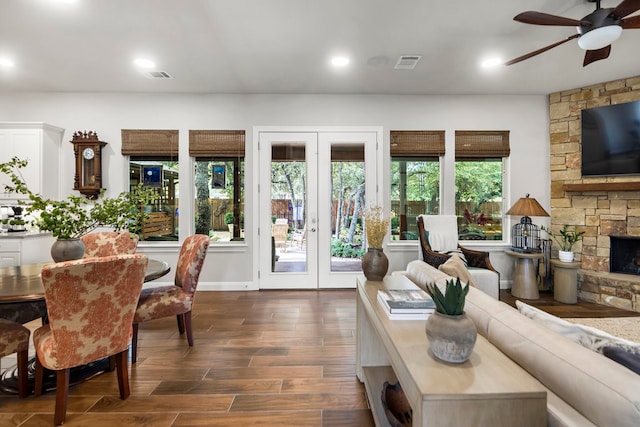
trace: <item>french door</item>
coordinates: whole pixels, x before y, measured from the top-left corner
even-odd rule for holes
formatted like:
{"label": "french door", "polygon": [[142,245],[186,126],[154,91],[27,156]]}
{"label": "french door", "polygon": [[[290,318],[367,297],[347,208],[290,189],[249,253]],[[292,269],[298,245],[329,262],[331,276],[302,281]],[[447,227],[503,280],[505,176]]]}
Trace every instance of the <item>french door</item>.
{"label": "french door", "polygon": [[377,203],[377,141],[381,134],[379,130],[329,131],[263,131],[258,132],[259,170],[259,287],[265,289],[306,289],[355,287],[355,276],[361,273],[360,257],[356,255],[362,248],[363,239],[361,221],[362,212],[367,206]]}

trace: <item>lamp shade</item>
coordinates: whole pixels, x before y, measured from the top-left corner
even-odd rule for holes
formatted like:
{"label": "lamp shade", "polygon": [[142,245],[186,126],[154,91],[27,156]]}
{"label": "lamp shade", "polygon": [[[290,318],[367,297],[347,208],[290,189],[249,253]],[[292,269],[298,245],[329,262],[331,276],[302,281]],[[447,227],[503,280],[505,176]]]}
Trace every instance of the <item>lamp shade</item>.
{"label": "lamp shade", "polygon": [[520,198],[506,213],[506,215],[521,216],[527,216],[548,217],[550,216],[545,210],[537,201],[535,198],[530,198],[528,193],[526,197]]}

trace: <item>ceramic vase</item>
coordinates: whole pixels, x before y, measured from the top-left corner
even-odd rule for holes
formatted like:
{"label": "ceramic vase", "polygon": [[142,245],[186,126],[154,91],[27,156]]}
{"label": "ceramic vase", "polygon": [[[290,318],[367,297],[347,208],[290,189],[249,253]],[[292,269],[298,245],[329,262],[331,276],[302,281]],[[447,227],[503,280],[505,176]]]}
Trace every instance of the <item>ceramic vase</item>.
{"label": "ceramic vase", "polygon": [[477,337],[477,331],[474,323],[466,314],[458,315],[446,315],[436,311],[430,315],[425,324],[425,330],[429,343],[430,348],[434,356],[441,360],[452,363],[463,363],[470,357],[473,351]]}
{"label": "ceramic vase", "polygon": [[83,257],[85,250],[84,243],[78,237],[73,239],[57,239],[53,244],[51,248],[51,254],[52,258],[55,262],[59,262],[79,259]]}
{"label": "ceramic vase", "polygon": [[367,252],[362,259],[362,269],[366,278],[372,281],[382,281],[388,270],[389,262],[387,257],[381,248],[368,248]]}
{"label": "ceramic vase", "polygon": [[562,262],[573,262],[574,258],[574,253],[571,251],[559,251],[559,260]]}

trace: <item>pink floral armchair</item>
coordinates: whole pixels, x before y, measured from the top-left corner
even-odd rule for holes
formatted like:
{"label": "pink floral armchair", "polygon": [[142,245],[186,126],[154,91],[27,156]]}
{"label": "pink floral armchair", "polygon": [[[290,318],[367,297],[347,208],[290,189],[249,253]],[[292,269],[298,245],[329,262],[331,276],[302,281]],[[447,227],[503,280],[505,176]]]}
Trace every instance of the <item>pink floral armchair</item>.
{"label": "pink floral armchair", "polygon": [[29,394],[28,385],[28,355],[30,330],[19,323],[6,319],[0,318],[0,358],[17,352],[18,388],[18,394],[20,398],[24,398]]}
{"label": "pink floral armchair", "polygon": [[133,322],[132,355],[132,363],[137,362],[137,340],[139,323],[166,317],[177,316],[178,328],[181,335],[186,331],[189,346],[193,346],[193,339],[191,321],[191,314],[200,273],[205,259],[210,241],[209,237],[205,235],[194,235],[186,238],[181,248],[178,260],[174,282],[174,285],[148,288],[142,290]]}
{"label": "pink floral armchair", "polygon": [[139,236],[128,231],[116,232],[111,232],[106,231],[90,233],[80,237],[85,246],[85,251],[84,258],[100,256],[99,257],[122,254],[131,254],[136,252]]}
{"label": "pink floral armchair", "polygon": [[48,314],[49,323],[34,331],[33,338],[37,356],[35,366],[35,395],[40,396],[43,388],[43,367],[55,371],[57,388],[54,421],[57,426],[65,421],[69,383],[69,369],[108,357],[115,358],[121,400],[130,395],[127,362],[128,349],[132,334],[132,322],[145,275],[148,258],[140,254],[81,259],[45,266],[41,274]]}

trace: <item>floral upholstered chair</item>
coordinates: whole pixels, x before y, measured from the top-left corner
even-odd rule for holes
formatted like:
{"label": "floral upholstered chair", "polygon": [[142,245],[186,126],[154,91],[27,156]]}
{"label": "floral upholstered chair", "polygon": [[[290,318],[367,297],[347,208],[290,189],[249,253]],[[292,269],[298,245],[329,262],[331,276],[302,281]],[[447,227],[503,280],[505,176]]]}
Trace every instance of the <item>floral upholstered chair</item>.
{"label": "floral upholstered chair", "polygon": [[99,257],[122,254],[131,254],[136,252],[139,236],[128,231],[116,232],[105,231],[90,233],[80,237],[85,246],[85,251],[84,258],[100,256]]}
{"label": "floral upholstered chair", "polygon": [[128,376],[127,356],[132,334],[132,322],[145,275],[148,259],[142,254],[132,254],[75,260],[45,266],[41,274],[48,314],[49,324],[36,329],[32,335],[37,355],[35,367],[35,395],[40,396],[43,388],[43,367],[56,372],[56,400],[54,420],[55,426],[65,421],[70,376],[70,369],[109,357],[111,362],[115,357],[120,396],[123,400],[130,395]]}
{"label": "floral upholstered chair", "polygon": [[187,237],[182,245],[177,264],[174,285],[146,288],[141,293],[134,319],[132,346],[132,363],[137,362],[137,340],[139,323],[171,316],[177,316],[178,327],[180,334],[186,333],[189,346],[193,346],[193,338],[191,322],[191,313],[200,274],[210,241],[209,236],[197,234]]}
{"label": "floral upholstered chair", "polygon": [[27,370],[30,330],[19,323],[9,320],[0,318],[0,358],[17,352],[18,388],[18,394],[20,398],[24,398],[29,394],[28,385],[28,374]]}

